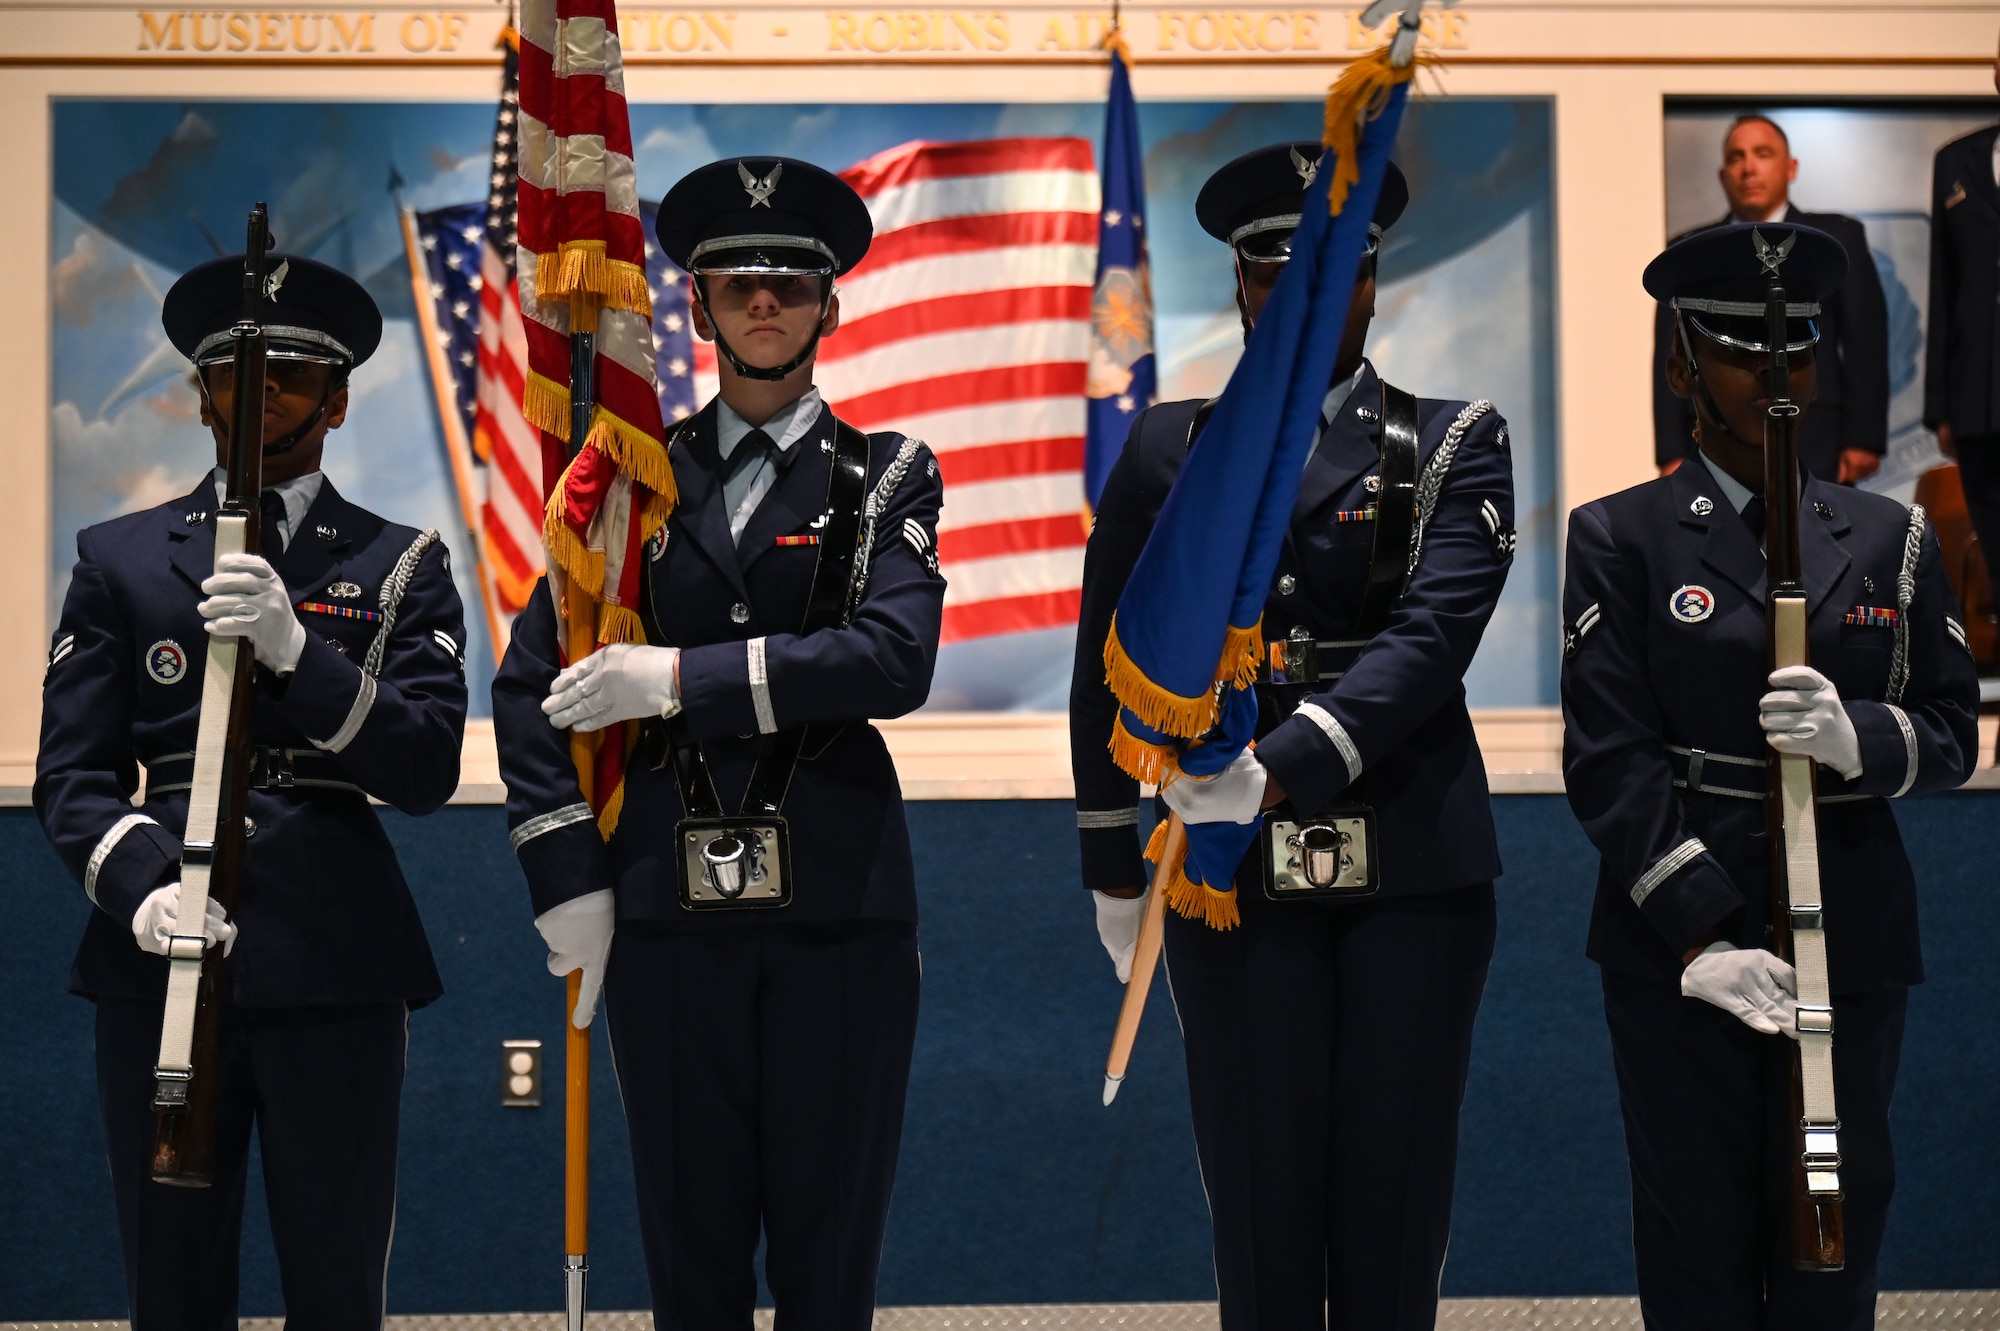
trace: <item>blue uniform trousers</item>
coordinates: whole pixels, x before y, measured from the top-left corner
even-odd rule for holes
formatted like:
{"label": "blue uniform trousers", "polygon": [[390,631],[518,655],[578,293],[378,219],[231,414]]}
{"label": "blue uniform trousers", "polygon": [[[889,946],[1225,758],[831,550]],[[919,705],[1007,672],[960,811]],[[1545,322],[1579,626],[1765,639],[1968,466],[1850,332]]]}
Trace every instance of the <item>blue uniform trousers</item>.
{"label": "blue uniform trousers", "polygon": [[1473,1027],[1495,943],[1495,900],[1491,882],[1433,894],[1338,906],[1270,902],[1251,873],[1238,882],[1241,926],[1225,933],[1168,912],[1165,938],[1170,980],[1185,1042],[1196,1142],[1215,1232],[1215,1262],[1223,1331],[1392,1331],[1433,1327],[1449,1229],[1459,1113],[1467,1076]]}
{"label": "blue uniform trousers", "polygon": [[106,997],[96,1001],[97,1071],[134,1331],[236,1331],[242,1210],[252,1125],[256,1127],[289,1331],[378,1331],[384,1314],[386,1270],[394,1224],[398,1117],[407,1048],[408,1007],[399,1002],[284,1008],[222,1007],[216,1182],[206,1189],[161,1185],[149,1176],[157,1119],[151,1107],[164,1004],[154,1000]]}
{"label": "blue uniform trousers", "polygon": [[1789,1039],[1759,1034],[1709,1003],[1682,996],[1675,985],[1605,969],[1602,978],[1631,1165],[1635,1248],[1642,1311],[1648,1331],[1863,1331],[1874,1327],[1878,1260],[1895,1179],[1888,1118],[1900,1053],[1908,991],[1901,988],[1835,997],[1835,1091],[1839,1115],[1847,1265],[1838,1273],[1796,1271],[1791,1265],[1789,1233],[1790,1137]]}
{"label": "blue uniform trousers", "polygon": [[917,1016],[920,970],[914,924],[877,921],[797,923],[755,920],[733,927],[677,931],[642,922],[619,923],[606,980],[608,1022],[633,1151],[641,1226],[657,1325],[664,1331],[749,1331],[755,1306],[754,1262],[762,1216],[767,1280],[786,1331],[866,1331],[872,1324],[876,1281],[894,1176]]}

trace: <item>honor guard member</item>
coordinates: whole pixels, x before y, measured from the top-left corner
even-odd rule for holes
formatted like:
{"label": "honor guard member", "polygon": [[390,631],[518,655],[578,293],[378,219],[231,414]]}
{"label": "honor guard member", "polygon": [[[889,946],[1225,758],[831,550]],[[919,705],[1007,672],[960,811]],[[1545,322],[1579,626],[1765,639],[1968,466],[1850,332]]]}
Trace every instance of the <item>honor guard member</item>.
{"label": "honor guard member", "polygon": [[[494,686],[496,732],[512,830],[554,973],[585,972],[576,1020],[587,1025],[601,983],[630,1136],[655,1315],[663,1328],[750,1328],[760,1229],[779,1320],[793,1326],[865,1330],[870,1324],[915,1030],[919,983],[913,862],[897,776],[874,719],[904,715],[927,699],[945,592],[935,553],[942,484],[928,448],[897,433],[866,435],[840,421],[812,383],[817,345],[841,323],[835,280],[862,259],[873,234],[867,207],[840,178],[801,160],[750,157],[716,162],[686,175],[663,199],[657,236],[665,253],[693,275],[695,331],[718,346],[720,395],[668,437],[679,503],[649,545],[642,595],[647,644],[613,645],[561,670],[547,583],[536,588]],[[644,718],[643,741],[629,762],[616,834],[604,841],[578,788],[567,732]]]}
{"label": "honor guard member", "polygon": [[[1636,1266],[1643,1315],[1652,1331],[1858,1331],[1875,1325],[1877,1262],[1894,1178],[1888,1118],[1909,986],[1921,980],[1915,883],[1888,800],[1960,786],[1975,765],[1977,680],[1936,538],[1918,509],[1805,474],[1798,504],[1802,578],[1809,600],[1810,665],[1771,672],[1765,596],[1763,419],[1773,391],[1758,236],[1783,255],[1779,275],[1795,313],[1789,324],[1790,399],[1804,407],[1815,393],[1816,308],[1841,285],[1849,260],[1839,240],[1817,230],[1778,223],[1708,230],[1674,244],[1645,270],[1645,290],[1675,311],[1672,385],[1696,408],[1701,451],[1673,474],[1581,507],[1570,515],[1562,683],[1568,799],[1602,857],[1587,952],[1599,964],[1631,1165]],[[1801,1272],[1792,1268],[1788,1200],[1793,1162],[1789,1069],[1797,1009],[1793,969],[1770,952],[1770,847],[1764,803],[1772,751],[1817,760],[1819,866],[1834,1014],[1833,1056],[1847,1253],[1845,1270]]]}
{"label": "honor guard member", "polygon": [[[247,1151],[255,1122],[288,1324],[300,1328],[379,1328],[395,1208],[397,1132],[409,1009],[438,997],[442,987],[410,892],[369,796],[413,815],[437,810],[456,789],[466,703],[463,613],[437,533],[398,526],[345,500],[320,470],[327,435],[346,419],[349,373],[377,348],[382,317],[361,286],[336,270],[301,256],[269,255],[261,555],[213,556],[221,468],[173,501],[85,529],[46,670],[34,803],[46,834],[93,906],[68,986],[95,1002],[98,1081],[134,1328],[234,1328]],[[212,1188],[165,1187],[152,1181],[154,1067],[160,1047],[169,939],[178,932],[179,872],[209,633],[241,636],[255,657],[248,869],[232,919],[211,899],[204,933],[230,955],[222,1023],[216,1175]],[[194,364],[202,416],[224,457],[235,390],[230,329],[242,310],[242,255],[198,266],[170,289],[161,314],[169,338]]]}
{"label": "honor guard member", "polygon": [[[1164,797],[1189,821],[1244,820],[1281,799],[1276,816],[1309,816],[1338,800],[1371,805],[1377,819],[1380,891],[1360,902],[1272,900],[1258,850],[1237,871],[1241,926],[1226,931],[1168,912],[1165,954],[1186,1048],[1196,1142],[1211,1213],[1222,1325],[1232,1331],[1301,1326],[1430,1327],[1446,1248],[1460,1108],[1473,1026],[1494,942],[1497,851],[1484,771],[1461,684],[1503,586],[1515,543],[1506,423],[1488,404],[1418,399],[1384,384],[1362,354],[1376,293],[1375,249],[1409,197],[1401,172],[1388,167],[1322,418],[1263,616],[1267,636],[1283,639],[1293,670],[1260,684],[1255,756],[1215,782],[1176,782]],[[1140,414],[1104,489],[1087,550],[1070,718],[1084,882],[1095,891],[1100,937],[1126,980],[1147,885],[1134,826],[1138,787],[1107,754],[1117,708],[1100,659],[1114,608],[1205,414],[1200,401],[1163,403]],[[1228,164],[1206,182],[1195,205],[1203,229],[1232,247],[1246,333],[1281,275],[1321,146],[1308,142],[1267,147]],[[1400,473],[1417,482],[1413,520],[1378,522],[1377,502]],[[1403,592],[1363,606],[1374,567]]]}

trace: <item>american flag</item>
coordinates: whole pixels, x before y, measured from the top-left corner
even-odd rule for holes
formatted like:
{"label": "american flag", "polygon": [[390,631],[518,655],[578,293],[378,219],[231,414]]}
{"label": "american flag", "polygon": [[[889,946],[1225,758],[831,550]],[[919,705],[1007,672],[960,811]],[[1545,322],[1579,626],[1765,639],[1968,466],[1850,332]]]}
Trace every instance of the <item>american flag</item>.
{"label": "american flag", "polygon": [[518,55],[511,44],[506,48],[485,201],[407,215],[419,315],[432,348],[431,367],[440,406],[453,405],[442,422],[469,528],[476,541],[496,654],[505,646],[505,625],[524,605],[543,567],[542,527],[543,445],[541,435],[522,415],[522,397],[527,350],[515,274],[517,209]]}
{"label": "american flag", "polygon": [[[876,235],[866,259],[839,284],[843,323],[821,349],[815,380],[840,416],[863,430],[896,429],[927,442],[938,458],[947,492],[937,540],[947,583],[942,642],[1074,625],[1079,609],[1084,540],[1082,475],[1092,292],[1098,229],[1099,185],[1087,139],[1016,138],[956,143],[911,142],[869,158],[842,173],[871,209]],[[713,374],[713,345],[700,343],[696,369]]]}

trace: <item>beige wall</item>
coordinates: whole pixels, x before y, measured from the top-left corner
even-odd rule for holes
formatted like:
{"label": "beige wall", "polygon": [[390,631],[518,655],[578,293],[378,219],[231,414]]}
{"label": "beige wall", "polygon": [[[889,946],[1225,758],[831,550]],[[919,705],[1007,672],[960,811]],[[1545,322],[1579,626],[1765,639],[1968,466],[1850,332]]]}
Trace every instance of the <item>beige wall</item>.
{"label": "beige wall", "polygon": [[[1650,308],[1636,277],[1664,241],[1663,105],[1680,95],[1792,98],[1989,96],[2000,4],[1777,0],[1730,4],[1471,0],[1447,35],[1445,92],[1554,98],[1559,439],[1563,509],[1650,476],[1649,392]],[[49,102],[59,96],[488,102],[495,87],[490,52],[498,12],[452,15],[426,5],[322,6],[324,12],[374,13],[377,50],[350,63],[248,51],[236,56],[138,49],[177,12],[0,1],[0,180],[0,240],[20,316],[0,334],[0,492],[15,497],[0,546],[0,680],[0,787],[25,785],[31,775],[44,654],[50,511],[48,449]],[[876,55],[824,51],[839,11],[762,5],[731,10],[736,51],[676,58],[634,50],[627,89],[634,101],[1085,100],[1103,96],[1102,64],[1088,51],[1064,52],[1053,39],[1106,11],[1022,5],[988,6],[1009,17],[1007,51]],[[1347,40],[1350,10],[1222,11],[1126,6],[1140,98],[1309,97],[1325,89]],[[1320,50],[1251,54],[1188,47],[1189,16],[1213,15],[1201,35],[1265,32],[1275,44],[1309,32]],[[989,755],[1024,747],[968,734],[961,745],[927,721],[921,743],[927,770],[948,773],[954,752]],[[1062,793],[1054,748],[1019,760],[1040,794]],[[455,52],[398,50],[397,34],[440,34],[456,18]],[[1036,747],[1060,746],[1060,732],[1046,728]]]}

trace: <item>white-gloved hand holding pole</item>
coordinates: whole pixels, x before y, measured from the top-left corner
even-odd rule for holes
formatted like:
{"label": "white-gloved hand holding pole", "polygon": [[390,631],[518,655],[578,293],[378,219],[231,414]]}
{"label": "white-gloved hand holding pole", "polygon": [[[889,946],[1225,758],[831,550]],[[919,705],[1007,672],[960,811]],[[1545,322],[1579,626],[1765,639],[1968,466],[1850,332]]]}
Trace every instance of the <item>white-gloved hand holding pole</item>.
{"label": "white-gloved hand holding pole", "polygon": [[305,630],[297,618],[284,583],[264,557],[252,554],[225,554],[218,557],[215,572],[200,584],[206,598],[196,606],[210,635],[247,638],[257,662],[279,674],[291,673],[296,667],[305,644]]}
{"label": "white-gloved hand holding pole", "polygon": [[1731,1014],[1750,1028],[1764,1034],[1784,1034],[1797,1039],[1796,975],[1793,967],[1764,949],[1738,949],[1728,942],[1714,942],[1684,968],[1680,983],[1683,996],[1703,1000]]}
{"label": "white-gloved hand holding pole", "polygon": [[1223,771],[1207,778],[1183,775],[1169,782],[1160,791],[1161,798],[1188,824],[1227,822],[1246,825],[1257,818],[1267,790],[1268,775],[1252,750],[1246,749]]}
{"label": "white-gloved hand holding pole", "polygon": [[[139,947],[147,952],[163,956],[169,955],[170,941],[179,931],[178,917],[182,884],[177,880],[154,889],[141,903],[133,918],[131,927]],[[222,906],[211,897],[206,902],[206,919],[203,934],[209,947],[221,944],[225,956],[229,955],[238,934],[237,926],[227,918]]]}
{"label": "white-gloved hand holding pole", "polygon": [[1858,736],[1834,685],[1821,673],[1807,666],[1792,666],[1774,671],[1768,678],[1773,690],[1760,699],[1760,721],[1770,747],[1782,754],[1809,757],[1850,781],[1861,775],[1863,767]]}
{"label": "white-gloved hand holding pole", "polygon": [[1113,963],[1117,978],[1121,984],[1129,983],[1134,956],[1150,893],[1150,888],[1136,897],[1126,898],[1111,896],[1101,891],[1093,891],[1098,936]]}
{"label": "white-gloved hand holding pole", "polygon": [[561,672],[552,682],[541,708],[556,728],[595,731],[625,720],[672,716],[681,709],[677,675],[679,649],[614,642]]}
{"label": "white-gloved hand holding pole", "polygon": [[549,949],[547,967],[552,976],[565,977],[573,971],[582,970],[578,1001],[570,1019],[577,1029],[587,1029],[591,1024],[604,978],[615,927],[615,898],[612,889],[602,889],[559,904],[537,916],[534,922]]}

